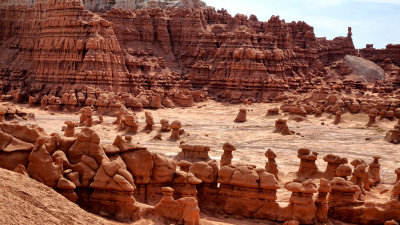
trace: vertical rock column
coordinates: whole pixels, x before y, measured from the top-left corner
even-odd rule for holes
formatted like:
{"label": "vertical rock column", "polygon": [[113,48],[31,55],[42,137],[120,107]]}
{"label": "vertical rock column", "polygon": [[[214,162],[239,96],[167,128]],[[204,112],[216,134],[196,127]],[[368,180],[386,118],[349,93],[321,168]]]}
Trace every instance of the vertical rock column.
{"label": "vertical rock column", "polygon": [[268,163],[267,161],[265,168],[266,172],[270,173],[274,175],[277,180],[278,178],[278,169],[277,164],[275,160],[275,158],[278,156],[270,149],[268,149],[265,154],[265,155],[268,159]]}
{"label": "vertical rock column", "polygon": [[316,218],[319,223],[326,223],[328,220],[328,213],[329,207],[328,203],[327,196],[331,190],[329,181],[324,179],[320,179],[320,185],[318,191],[318,195],[316,201],[317,210],[316,214]]}
{"label": "vertical rock column", "polygon": [[300,158],[300,165],[299,169],[297,173],[297,177],[300,179],[307,179],[312,177],[318,173],[318,169],[315,162],[317,158],[318,153],[314,152],[311,154],[310,150],[302,148],[298,150],[298,154],[297,157]]}
{"label": "vertical rock column", "polygon": [[317,208],[314,202],[313,197],[313,193],[317,193],[317,186],[312,180],[308,180],[303,183],[290,182],[284,185],[286,189],[292,192],[290,199],[290,207],[292,207],[292,219],[297,220],[303,224],[313,224],[315,216],[316,216]]}
{"label": "vertical rock column", "polygon": [[232,145],[229,143],[224,143],[223,148],[224,152],[222,156],[221,155],[220,167],[227,165],[230,165],[233,157],[232,152],[236,150],[236,148]]}

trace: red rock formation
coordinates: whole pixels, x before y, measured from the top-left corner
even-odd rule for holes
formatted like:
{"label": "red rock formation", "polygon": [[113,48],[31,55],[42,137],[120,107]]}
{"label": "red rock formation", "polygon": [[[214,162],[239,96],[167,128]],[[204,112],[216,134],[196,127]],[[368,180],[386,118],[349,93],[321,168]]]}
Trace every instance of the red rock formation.
{"label": "red rock formation", "polygon": [[209,146],[195,145],[191,145],[183,143],[182,144],[181,142],[180,147],[183,151],[179,152],[175,159],[178,161],[183,160],[185,160],[191,162],[203,161],[207,161],[211,159],[208,154],[209,150],[210,152],[210,148]]}
{"label": "red rock formation", "polygon": [[317,208],[313,200],[313,193],[317,193],[317,186],[312,180],[308,180],[303,183],[291,182],[284,185],[286,189],[292,192],[290,199],[290,204],[292,208],[292,219],[298,220],[300,222],[306,224],[312,224],[315,217],[315,213],[317,212]]}
{"label": "red rock formation", "polygon": [[398,124],[395,125],[393,129],[387,132],[385,139],[386,140],[395,144],[396,144],[400,143],[400,119],[398,123]]}
{"label": "red rock formation", "polygon": [[171,130],[171,134],[170,139],[173,140],[179,140],[180,138],[180,129],[182,126],[180,121],[176,120],[172,122],[170,126]]}
{"label": "red rock formation", "polygon": [[314,152],[312,152],[308,149],[301,148],[298,151],[297,157],[300,159],[300,164],[299,169],[297,172],[297,177],[300,179],[308,179],[318,174],[318,167],[317,167],[315,162],[317,159],[318,153]]}
{"label": "red rock formation", "polygon": [[[274,15],[268,22],[260,22],[254,16],[250,18],[240,15],[233,17],[223,10],[217,11],[211,8],[187,8],[183,7],[169,8],[161,7],[137,9],[136,3],[128,3],[108,1],[96,8],[93,1],[85,1],[83,6],[80,1],[62,1],[46,0],[29,4],[25,3],[20,5],[10,3],[0,6],[0,26],[4,32],[0,36],[0,40],[4,41],[0,57],[0,76],[2,80],[1,91],[17,101],[27,101],[29,96],[33,96],[31,104],[38,103],[37,96],[48,95],[48,99],[54,96],[55,108],[66,106],[73,109],[75,106],[90,103],[87,99],[91,94],[84,86],[89,84],[107,90],[113,90],[121,94],[128,90],[137,100],[142,97],[142,106],[154,108],[181,106],[192,106],[194,102],[205,100],[207,92],[190,90],[192,86],[196,88],[206,88],[218,99],[227,99],[237,103],[247,99],[253,102],[265,99],[273,99],[285,90],[298,88],[306,85],[302,80],[326,74],[324,66],[343,57],[347,54],[355,54],[350,31],[347,37],[337,38],[331,41],[315,37],[312,27],[303,22],[287,23]],[[180,6],[186,5],[201,6],[197,3],[179,3]],[[136,10],[123,10],[124,7]]]}
{"label": "red rock formation", "polygon": [[[398,220],[399,198],[399,181],[389,192],[381,192],[378,202],[367,201],[368,195],[376,197],[374,189],[369,189],[370,184],[378,183],[380,179],[378,157],[374,158],[367,171],[367,164],[358,158],[350,163],[355,167],[352,179],[346,179],[353,172],[345,159],[330,154],[323,158],[328,164],[325,172],[320,172],[316,165],[317,156],[306,149],[299,149],[300,166],[295,182],[285,183],[284,187],[292,193],[288,204],[277,203],[277,191],[282,185],[276,179],[277,170],[275,159],[276,155],[271,151],[267,151],[266,155],[269,159],[265,169],[249,165],[225,165],[219,168],[216,160],[210,160],[204,146],[193,146],[185,145],[186,155],[198,161],[192,163],[185,161],[179,161],[180,171],[176,170],[176,162],[161,155],[150,152],[145,148],[132,142],[132,138],[117,136],[113,144],[101,144],[99,136],[91,129],[85,128],[75,137],[67,137],[57,134],[47,135],[39,127],[5,123],[0,123],[0,166],[18,171],[52,187],[71,201],[75,201],[81,206],[94,212],[123,220],[134,220],[142,216],[140,212],[152,213],[176,221],[182,220],[196,225],[198,218],[198,207],[205,210],[221,210],[227,214],[279,221],[296,220],[303,224],[311,224],[315,222],[325,223],[329,217],[340,219],[344,221],[362,224],[381,223],[391,219]],[[323,176],[332,181],[321,179],[316,198],[312,194],[317,192],[317,185],[310,178],[321,178]],[[137,204],[135,200],[154,205],[143,208],[143,204]],[[233,150],[232,146],[224,146],[225,151]],[[175,191],[164,189],[170,185]],[[25,153],[18,155],[12,155],[18,152]],[[338,177],[334,177],[335,170]],[[174,200],[173,197],[182,199]]]}
{"label": "red rock formation", "polygon": [[275,160],[275,158],[278,156],[270,149],[268,149],[265,154],[265,155],[268,159],[268,162],[267,162],[265,167],[265,171],[274,175],[277,180],[278,180],[278,169],[277,164]]}
{"label": "red rock formation", "polygon": [[238,114],[234,121],[235,122],[239,123],[244,122],[246,122],[247,121],[246,116],[246,111],[248,110],[244,109],[240,109]]}
{"label": "red rock formation", "polygon": [[166,119],[161,119],[160,122],[161,126],[161,130],[159,131],[164,132],[170,132],[171,130],[169,123],[170,122]]}
{"label": "red rock formation", "polygon": [[269,109],[267,112],[267,116],[272,116],[279,115],[279,110],[276,106],[275,108]]}
{"label": "red rock formation", "polygon": [[200,210],[198,207],[196,198],[191,197],[186,197],[176,200],[175,201],[173,197],[174,189],[167,187],[163,187],[162,190],[163,196],[159,203],[151,210],[157,215],[171,219],[180,223],[181,222],[188,225],[199,225],[200,215]]}
{"label": "red rock formation", "polygon": [[236,148],[232,145],[229,143],[224,143],[223,148],[224,152],[221,157],[220,166],[221,167],[226,165],[230,165],[233,157],[232,152],[236,150]]}
{"label": "red rock formation", "polygon": [[336,155],[332,154],[327,154],[323,159],[327,164],[326,171],[325,169],[324,175],[326,179],[330,180],[337,175],[337,173],[336,175],[339,166],[344,164],[347,163],[347,158],[342,158]]}
{"label": "red rock formation", "polygon": [[386,59],[390,59],[391,61],[392,62],[398,66],[400,66],[400,45],[398,44],[394,45],[392,44],[388,44],[385,49],[376,49],[372,47],[374,46],[366,46],[366,48],[360,49],[360,55],[365,58],[374,62],[378,63],[382,63]]}
{"label": "red rock formation", "polygon": [[289,130],[288,125],[285,123],[288,121],[281,119],[279,119],[275,121],[275,128],[274,132],[277,133],[281,133],[283,135],[293,135],[294,133],[294,131]]}

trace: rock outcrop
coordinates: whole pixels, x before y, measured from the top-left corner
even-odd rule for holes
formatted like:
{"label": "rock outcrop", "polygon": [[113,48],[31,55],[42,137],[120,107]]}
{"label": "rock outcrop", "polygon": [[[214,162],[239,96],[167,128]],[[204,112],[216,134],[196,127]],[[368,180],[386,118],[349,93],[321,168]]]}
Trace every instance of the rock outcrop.
{"label": "rock outcrop", "polygon": [[[1,122],[0,127],[0,166],[21,173],[49,186],[71,201],[95,213],[125,221],[137,220],[146,216],[157,216],[176,223],[199,224],[199,209],[219,211],[232,215],[283,222],[293,220],[303,224],[326,223],[329,218],[335,218],[348,222],[363,224],[377,223],[381,224],[391,219],[398,220],[399,211],[400,181],[393,185],[385,184],[385,191],[380,191],[381,180],[379,156],[375,156],[373,162],[368,165],[361,159],[351,160],[352,169],[347,163],[347,159],[331,154],[326,155],[323,160],[329,164],[323,173],[317,166],[317,153],[304,148],[298,150],[300,164],[294,181],[284,183],[278,182],[278,169],[275,159],[277,155],[270,149],[265,154],[268,160],[264,169],[252,165],[236,164],[232,162],[234,147],[226,142],[223,146],[224,153],[219,164],[208,156],[209,147],[200,145],[190,145],[181,143],[182,152],[176,158],[177,162],[162,155],[151,152],[141,145],[133,143],[131,136],[117,136],[112,144],[102,144],[98,134],[90,128],[86,127],[73,137],[56,134],[47,135],[40,127]],[[283,187],[289,191],[285,196],[290,196],[286,202],[278,201],[277,190]],[[400,176],[400,170],[395,170],[396,176]],[[379,201],[370,201],[379,197]],[[319,178],[319,187],[316,182]]]}
{"label": "rock outcrop", "polygon": [[348,55],[344,57],[344,61],[349,68],[351,69],[352,73],[359,76],[363,79],[368,82],[374,82],[378,80],[383,80],[385,77],[385,71],[380,67],[374,63],[368,60],[358,57]]}
{"label": "rock outcrop", "polygon": [[99,108],[118,109],[119,104],[138,109],[183,106],[191,106],[196,102],[203,101],[209,92],[215,99],[234,102],[272,100],[286,90],[293,90],[308,86],[301,79],[311,80],[327,74],[324,67],[346,55],[356,55],[350,31],[347,36],[329,40],[315,37],[313,28],[304,22],[287,23],[278,16],[273,16],[266,22],[259,21],[255,16],[247,17],[239,14],[235,16],[229,15],[226,10],[216,10],[199,1],[102,1],[98,2],[90,0],[78,1],[59,1],[48,0],[44,1],[5,1],[0,6],[0,27],[5,31],[0,36],[2,42],[0,58],[0,91],[4,99],[13,99],[17,101],[29,101],[30,105],[40,104],[52,110],[73,110],[77,107],[92,106]]}

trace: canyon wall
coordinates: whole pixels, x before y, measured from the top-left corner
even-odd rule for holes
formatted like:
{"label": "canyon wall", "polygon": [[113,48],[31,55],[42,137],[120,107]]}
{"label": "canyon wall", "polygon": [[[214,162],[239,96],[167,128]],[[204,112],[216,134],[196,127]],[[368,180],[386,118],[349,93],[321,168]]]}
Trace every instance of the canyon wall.
{"label": "canyon wall", "polygon": [[[303,82],[323,78],[326,74],[324,67],[349,54],[356,54],[351,36],[351,29],[346,37],[340,37],[330,40],[315,37],[313,28],[304,22],[287,23],[277,16],[273,16],[266,22],[261,22],[253,15],[249,17],[242,15],[231,16],[224,10],[216,10],[198,1],[171,1],[163,7],[152,6],[152,1],[105,1],[101,2],[72,0],[42,0],[40,1],[2,1],[0,5],[0,28],[4,31],[0,35],[0,74],[1,80],[0,91],[5,95],[20,96],[18,100],[27,101],[29,96],[39,99],[44,95],[60,97],[71,90],[77,93],[89,85],[118,93],[129,92],[136,96],[144,95],[149,99],[157,95],[170,96],[169,90],[182,90],[205,89],[218,100],[227,99],[233,102],[248,99],[256,101],[275,97],[283,91],[301,87]],[[122,2],[129,3],[140,2],[140,6],[132,10],[123,9]],[[100,6],[105,10],[96,10]]]}

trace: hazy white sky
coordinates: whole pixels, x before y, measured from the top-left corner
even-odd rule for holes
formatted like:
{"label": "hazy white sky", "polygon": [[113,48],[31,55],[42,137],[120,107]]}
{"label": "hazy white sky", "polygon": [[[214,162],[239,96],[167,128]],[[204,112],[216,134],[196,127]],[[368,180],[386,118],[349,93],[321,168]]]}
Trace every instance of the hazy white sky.
{"label": "hazy white sky", "polygon": [[225,8],[233,16],[237,13],[248,15],[255,14],[259,20],[266,21],[273,15],[278,15],[287,22],[303,20],[313,27],[315,32],[318,37],[326,37],[329,39],[339,36],[347,36],[347,27],[352,26],[353,40],[356,48],[363,48],[366,44],[373,43],[375,48],[384,48],[388,43],[400,44],[400,0],[203,0],[207,5],[215,7],[217,9]]}

